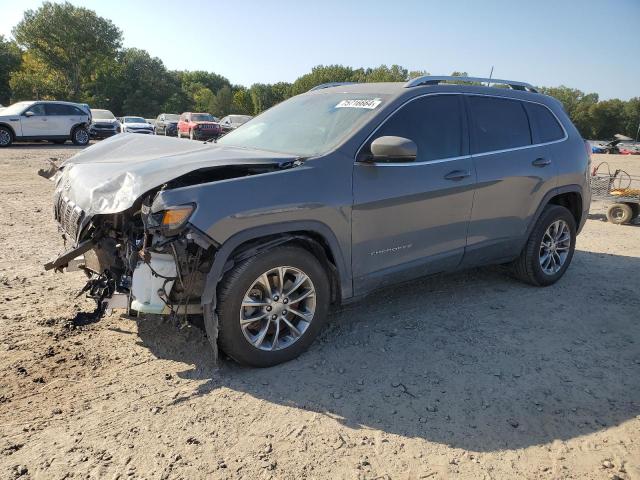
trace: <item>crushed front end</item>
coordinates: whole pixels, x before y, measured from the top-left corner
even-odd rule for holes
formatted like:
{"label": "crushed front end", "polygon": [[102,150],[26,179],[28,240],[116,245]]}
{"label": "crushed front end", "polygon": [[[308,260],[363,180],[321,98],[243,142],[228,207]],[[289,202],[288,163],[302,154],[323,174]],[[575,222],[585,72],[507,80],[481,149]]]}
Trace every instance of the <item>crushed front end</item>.
{"label": "crushed front end", "polygon": [[75,266],[86,273],[89,280],[81,292],[96,300],[99,312],[116,308],[127,308],[141,313],[164,314],[177,313],[188,314],[201,312],[200,297],[215,251],[212,241],[187,223],[195,205],[184,205],[152,213],[151,204],[159,189],[140,198],[132,207],[121,213],[88,215],[59,189],[54,200],[54,213],[66,244],[73,246],[55,260],[45,265],[46,269],[63,270]]}

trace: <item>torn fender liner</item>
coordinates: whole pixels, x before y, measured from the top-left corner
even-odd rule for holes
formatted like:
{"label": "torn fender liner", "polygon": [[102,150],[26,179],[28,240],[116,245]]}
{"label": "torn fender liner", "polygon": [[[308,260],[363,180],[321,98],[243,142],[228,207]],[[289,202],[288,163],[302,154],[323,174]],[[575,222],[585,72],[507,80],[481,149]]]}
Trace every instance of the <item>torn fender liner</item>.
{"label": "torn fender liner", "polygon": [[49,262],[44,265],[45,270],[58,269],[63,268],[72,260],[76,257],[85,253],[92,249],[95,245],[95,243],[91,238],[80,243],[77,247],[67,251],[58,257],[54,260]]}
{"label": "torn fender liner", "polygon": [[198,170],[231,165],[264,165],[283,164],[295,161],[297,156],[192,141],[188,142],[169,137],[132,134],[121,134],[102,141],[84,150],[62,164],[62,172],[57,181],[56,192],[69,198],[88,216],[118,213],[130,208],[141,195],[178,177]]}

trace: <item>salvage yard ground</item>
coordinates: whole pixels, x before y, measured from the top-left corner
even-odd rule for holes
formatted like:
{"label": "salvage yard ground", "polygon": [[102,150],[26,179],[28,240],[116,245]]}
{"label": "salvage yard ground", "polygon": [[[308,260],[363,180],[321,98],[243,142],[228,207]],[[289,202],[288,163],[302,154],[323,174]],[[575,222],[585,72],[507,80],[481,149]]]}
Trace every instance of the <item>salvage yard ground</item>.
{"label": "salvage yard ground", "polygon": [[[0,149],[0,478],[162,478],[327,479],[548,478],[640,479],[640,226],[614,226],[603,221],[602,210],[594,209],[579,240],[572,266],[557,285],[541,290],[511,280],[499,266],[427,279],[389,289],[335,312],[321,335],[308,352],[292,362],[270,369],[247,369],[225,360],[214,370],[208,342],[199,328],[156,318],[127,318],[116,313],[95,323],[90,315],[92,303],[74,296],[84,283],[82,273],[61,275],[43,271],[42,264],[59,251],[62,244],[51,214],[52,183],[36,175],[50,157],[65,159],[77,152],[76,147],[33,144]],[[594,163],[606,158],[613,166],[640,175],[640,157],[594,156]]]}

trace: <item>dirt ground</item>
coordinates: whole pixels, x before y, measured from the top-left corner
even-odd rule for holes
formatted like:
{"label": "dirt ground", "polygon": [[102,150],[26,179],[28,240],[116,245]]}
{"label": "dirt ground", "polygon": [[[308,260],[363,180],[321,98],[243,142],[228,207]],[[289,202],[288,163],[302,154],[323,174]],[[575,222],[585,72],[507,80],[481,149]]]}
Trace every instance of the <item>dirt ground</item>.
{"label": "dirt ground", "polygon": [[[50,157],[61,159],[73,155],[77,148],[32,144],[0,149],[0,478],[293,479],[555,478],[640,479],[640,226],[614,226],[603,221],[601,211],[595,209],[578,241],[575,258],[565,277],[556,285],[542,290],[515,282],[499,266],[432,278],[393,288],[337,311],[310,350],[295,361],[270,369],[247,369],[225,360],[215,371],[206,338],[199,328],[153,317],[135,319],[116,314],[94,322],[91,302],[74,296],[84,283],[82,273],[60,275],[43,271],[42,264],[60,251],[61,241],[51,214],[52,183],[36,175]],[[610,164],[640,175],[640,157],[609,157]]]}

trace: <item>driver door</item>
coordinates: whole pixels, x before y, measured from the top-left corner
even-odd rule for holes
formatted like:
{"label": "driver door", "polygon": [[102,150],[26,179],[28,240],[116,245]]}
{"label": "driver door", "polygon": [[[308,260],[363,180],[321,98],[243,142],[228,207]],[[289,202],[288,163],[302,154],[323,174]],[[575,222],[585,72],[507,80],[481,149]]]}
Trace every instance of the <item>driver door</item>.
{"label": "driver door", "polygon": [[[461,95],[428,95],[411,100],[385,120],[359,152],[353,175],[354,204],[352,212],[353,272],[355,293],[359,294],[386,285],[433,273],[456,268],[461,261],[464,252],[476,181],[476,173],[468,149],[467,124]],[[416,161],[377,162],[370,152],[370,143],[381,136],[397,136],[412,140],[417,146]]]}
{"label": "driver door", "polygon": [[[22,131],[22,136],[29,137],[41,137],[51,135],[48,119],[46,115],[45,106],[44,104],[34,104],[21,114],[20,120]],[[28,112],[32,113],[34,115],[27,115]]]}

